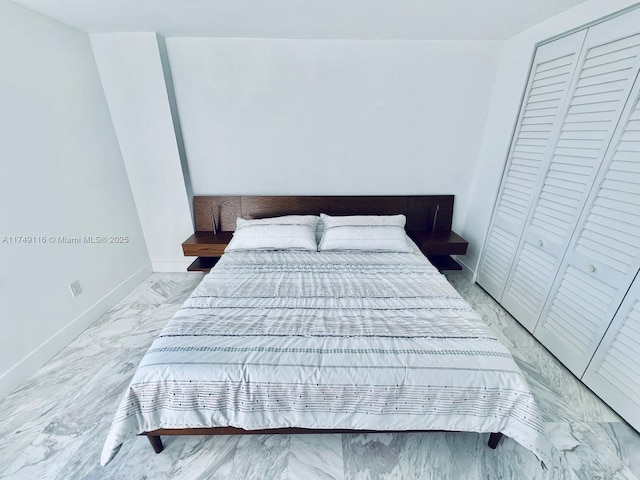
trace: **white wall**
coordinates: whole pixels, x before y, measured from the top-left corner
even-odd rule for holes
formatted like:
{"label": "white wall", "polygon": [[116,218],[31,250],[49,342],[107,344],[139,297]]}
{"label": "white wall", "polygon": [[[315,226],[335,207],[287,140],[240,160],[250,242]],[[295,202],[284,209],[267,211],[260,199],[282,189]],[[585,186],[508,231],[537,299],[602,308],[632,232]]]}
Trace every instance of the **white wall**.
{"label": "white wall", "polygon": [[477,157],[497,69],[500,46],[498,42],[460,42],[166,38],[194,194],[456,194],[454,226],[461,227],[468,202],[473,168]]}
{"label": "white wall", "polygon": [[462,234],[469,242],[468,254],[460,260],[470,272],[476,273],[481,252],[491,217],[507,157],[512,135],[528,77],[530,65],[537,44],[553,37],[583,26],[638,3],[630,0],[589,0],[508,40],[503,48],[479,155],[475,167],[474,179],[470,193],[471,202],[467,211]]}
{"label": "white wall", "polygon": [[193,260],[183,257],[181,243],[194,232],[193,222],[172,115],[159,46],[159,38],[153,33],[91,34],[91,43],[126,167],[150,257],[155,271],[184,271]]}
{"label": "white wall", "polygon": [[[0,399],[22,383],[50,358],[151,272],[149,260],[125,171],[87,35],[4,0],[0,1],[0,142]],[[128,236],[128,242],[123,244],[54,244],[49,237],[78,236]],[[43,236],[45,244],[17,243],[15,236]],[[74,300],[67,285],[79,279],[84,292]]]}

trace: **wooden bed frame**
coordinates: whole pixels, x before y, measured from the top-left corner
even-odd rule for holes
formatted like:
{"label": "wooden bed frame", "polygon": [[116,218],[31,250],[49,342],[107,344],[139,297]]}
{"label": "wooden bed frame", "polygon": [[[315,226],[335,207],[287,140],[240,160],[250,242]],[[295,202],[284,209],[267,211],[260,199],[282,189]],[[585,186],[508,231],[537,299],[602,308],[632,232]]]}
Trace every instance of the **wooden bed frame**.
{"label": "wooden bed frame", "polygon": [[[155,452],[160,454],[164,449],[160,435],[169,436],[230,435],[277,434],[352,434],[375,433],[406,433],[410,432],[419,433],[424,433],[445,432],[441,430],[359,430],[337,429],[314,429],[292,428],[282,428],[258,430],[247,430],[231,427],[213,427],[209,428],[175,429],[160,429],[140,434],[146,435]],[[493,449],[497,447],[503,435],[502,433],[490,433],[488,442],[488,446]]]}
{"label": "wooden bed frame", "polygon": [[196,231],[210,232],[214,231],[214,217],[218,231],[235,231],[236,218],[258,218],[297,214],[319,215],[321,212],[329,215],[383,215],[404,214],[407,218],[406,231],[451,231],[454,201],[454,195],[414,195],[412,196],[194,196],[194,212]]}
{"label": "wooden bed frame", "polygon": [[[293,214],[366,215],[381,215],[404,214],[407,218],[406,231],[451,231],[454,199],[454,195],[417,195],[413,196],[194,196],[194,211],[196,230],[210,232],[215,231],[234,231],[237,217],[260,218]],[[222,435],[339,433],[355,434],[362,433],[397,433],[397,430],[390,431],[326,429],[281,428],[261,430],[247,430],[231,427],[213,427],[209,428],[162,429],[141,433],[146,436],[157,454],[163,450],[161,436],[190,435]],[[490,433],[488,447],[495,449],[502,437],[502,433]],[[424,430],[409,430],[413,432],[428,432]]]}

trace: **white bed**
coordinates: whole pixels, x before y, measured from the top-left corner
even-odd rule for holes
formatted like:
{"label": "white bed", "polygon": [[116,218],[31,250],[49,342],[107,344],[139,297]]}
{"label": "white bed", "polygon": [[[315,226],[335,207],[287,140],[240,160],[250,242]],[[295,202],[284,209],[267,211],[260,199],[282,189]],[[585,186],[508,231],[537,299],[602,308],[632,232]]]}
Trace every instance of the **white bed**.
{"label": "white bed", "polygon": [[502,432],[533,452],[543,463],[549,461],[549,449],[535,403],[521,371],[508,351],[440,273],[419,253],[323,252],[287,251],[245,251],[225,253],[215,268],[204,279],[151,346],[141,362],[115,416],[100,459],[103,466],[114,457],[123,442],[136,435],[161,429],[186,429],[229,426],[249,430],[287,428],[374,430],[378,431],[431,430]]}

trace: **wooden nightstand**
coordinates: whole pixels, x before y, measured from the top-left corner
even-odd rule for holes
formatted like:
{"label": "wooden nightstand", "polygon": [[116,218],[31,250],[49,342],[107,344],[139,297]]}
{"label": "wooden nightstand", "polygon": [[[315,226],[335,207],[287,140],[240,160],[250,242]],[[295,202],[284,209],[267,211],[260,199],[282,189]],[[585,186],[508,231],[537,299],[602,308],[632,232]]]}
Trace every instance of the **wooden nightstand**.
{"label": "wooden nightstand", "polygon": [[462,266],[449,256],[451,255],[462,255],[466,254],[468,243],[464,238],[452,231],[429,232],[421,231],[409,231],[409,235],[436,268],[440,270],[461,270]]}
{"label": "wooden nightstand", "polygon": [[189,271],[199,271],[208,272],[217,262],[231,239],[233,232],[219,232],[215,234],[211,232],[196,232],[182,243],[183,252],[185,256],[195,256],[199,257],[186,269]]}

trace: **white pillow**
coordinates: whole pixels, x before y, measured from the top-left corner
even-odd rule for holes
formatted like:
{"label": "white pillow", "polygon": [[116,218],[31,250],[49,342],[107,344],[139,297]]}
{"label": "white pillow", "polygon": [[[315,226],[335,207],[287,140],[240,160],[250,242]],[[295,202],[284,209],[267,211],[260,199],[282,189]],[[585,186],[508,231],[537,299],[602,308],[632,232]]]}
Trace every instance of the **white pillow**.
{"label": "white pillow", "polygon": [[293,216],[287,216],[261,219],[247,220],[238,217],[236,230],[225,251],[252,250],[317,250],[317,243],[315,235],[315,230],[318,217],[314,216]]}
{"label": "white pillow", "polygon": [[407,219],[404,215],[376,216],[355,216],[333,217],[321,213],[321,220],[324,225],[324,231],[318,249],[322,251],[331,250],[349,250],[411,253],[412,249],[408,242],[404,227]]}
{"label": "white pillow", "polygon": [[249,219],[237,218],[236,225],[236,230],[247,226],[268,224],[275,225],[308,225],[315,230],[319,217],[315,215],[287,215],[285,216],[264,218],[258,219]]}

